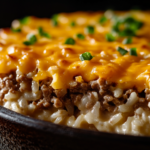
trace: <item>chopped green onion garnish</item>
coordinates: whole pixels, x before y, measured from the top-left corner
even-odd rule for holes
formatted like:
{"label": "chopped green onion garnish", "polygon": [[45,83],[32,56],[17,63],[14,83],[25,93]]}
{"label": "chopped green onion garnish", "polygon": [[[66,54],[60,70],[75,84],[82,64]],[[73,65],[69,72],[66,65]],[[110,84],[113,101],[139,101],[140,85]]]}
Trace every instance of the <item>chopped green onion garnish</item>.
{"label": "chopped green onion garnish", "polygon": [[86,53],[81,54],[79,58],[80,58],[81,61],[87,60],[91,60],[94,56],[93,56],[88,52],[84,52]]}
{"label": "chopped green onion garnish", "polygon": [[21,24],[27,24],[30,18],[28,15],[27,17],[25,17],[19,20]]}
{"label": "chopped green onion garnish", "polygon": [[20,28],[16,28],[15,30],[15,28],[11,28],[11,31],[14,32],[21,32],[21,29]]}
{"label": "chopped green onion garnish", "polygon": [[36,37],[34,34],[29,34],[27,37],[29,41],[33,42],[37,42],[37,38]]}
{"label": "chopped green onion garnish", "polygon": [[135,30],[139,29],[143,26],[143,22],[137,20],[131,16],[130,16],[126,18],[125,17],[124,23],[126,23],[126,25],[131,26],[131,28],[135,29]]}
{"label": "chopped green onion garnish", "polygon": [[27,36],[28,40],[29,41],[24,41],[23,44],[28,45],[32,45],[36,43],[37,41],[37,39],[35,35],[34,34],[30,34]]}
{"label": "chopped green onion garnish", "polygon": [[130,36],[129,38],[125,38],[123,41],[123,44],[131,44],[132,42],[132,38]]}
{"label": "chopped green onion garnish", "polygon": [[124,54],[128,53],[128,51],[120,47],[118,47],[117,49],[118,53],[119,51],[121,55],[126,55]]}
{"label": "chopped green onion garnish", "polygon": [[[120,36],[136,36],[136,34],[137,30],[141,28],[143,25],[143,23],[142,22],[137,20],[131,16],[129,16],[123,19],[118,17],[118,19],[116,16],[115,22],[112,29],[113,29],[114,33],[115,32]],[[123,25],[124,27],[123,29],[119,27],[122,27]]]}
{"label": "chopped green onion garnish", "polygon": [[58,14],[54,14],[52,17],[52,19],[57,20],[58,18]]}
{"label": "chopped green onion garnish", "polygon": [[74,45],[75,44],[75,40],[74,39],[70,37],[71,38],[66,39],[65,43],[63,44]]}
{"label": "chopped green onion garnish", "polygon": [[137,56],[136,48],[132,48],[131,47],[130,52],[129,54],[133,56]]}
{"label": "chopped green onion garnish", "polygon": [[73,20],[70,25],[71,25],[73,28],[76,24]]}
{"label": "chopped green onion garnish", "polygon": [[48,38],[50,38],[50,35],[48,33],[44,32],[43,33],[41,36]]}
{"label": "chopped green onion garnish", "polygon": [[86,38],[85,37],[84,35],[79,33],[78,35],[77,33],[77,38],[82,39],[82,40]]}
{"label": "chopped green onion garnish", "polygon": [[41,37],[42,36],[48,38],[50,38],[50,35],[46,32],[45,32],[41,26],[40,28],[39,26],[38,31]]}
{"label": "chopped green onion garnish", "polygon": [[107,41],[111,42],[116,40],[114,36],[112,35],[114,34],[108,33],[107,33],[105,38],[106,38]]}
{"label": "chopped green onion garnish", "polygon": [[99,20],[100,25],[101,24],[104,24],[107,20],[108,19],[104,16],[102,16]]}
{"label": "chopped green onion garnish", "polygon": [[57,26],[58,24],[58,14],[56,14],[52,16],[52,22],[53,26]]}
{"label": "chopped green onion garnish", "polygon": [[54,20],[52,20],[52,22],[53,26],[57,26],[58,25],[58,21]]}
{"label": "chopped green onion garnish", "polygon": [[89,34],[94,34],[94,30],[95,30],[93,26],[87,26],[86,29],[86,33]]}
{"label": "chopped green onion garnish", "polygon": [[34,45],[29,41],[24,41],[23,44],[28,46],[29,45]]}

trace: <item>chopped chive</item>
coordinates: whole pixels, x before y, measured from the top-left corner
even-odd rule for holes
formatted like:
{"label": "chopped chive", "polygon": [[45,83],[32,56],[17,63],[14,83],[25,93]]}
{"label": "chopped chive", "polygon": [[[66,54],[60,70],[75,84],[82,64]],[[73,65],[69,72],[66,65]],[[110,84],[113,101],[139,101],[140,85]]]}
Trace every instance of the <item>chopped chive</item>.
{"label": "chopped chive", "polygon": [[11,28],[11,31],[14,32],[21,32],[21,29],[20,28],[14,29],[16,28]]}
{"label": "chopped chive", "polygon": [[37,41],[37,39],[35,35],[34,34],[31,34],[27,35],[27,37],[28,41],[24,41],[23,44],[28,45],[26,46],[31,45],[32,45],[36,43]]}
{"label": "chopped chive", "polygon": [[41,37],[42,36],[48,38],[50,38],[50,35],[46,32],[45,32],[41,26],[40,28],[39,26],[38,31]]}
{"label": "chopped chive", "polygon": [[139,29],[143,26],[143,22],[137,20],[131,16],[130,16],[126,18],[125,17],[124,23],[125,23],[130,26],[132,27],[130,28],[133,28],[135,30]]}
{"label": "chopped chive", "polygon": [[36,37],[34,34],[29,34],[27,37],[29,41],[33,42],[37,42],[37,38]]}
{"label": "chopped chive", "polygon": [[107,20],[108,19],[104,16],[102,16],[99,20],[100,25],[101,24],[104,24]]}
{"label": "chopped chive", "polygon": [[94,56],[93,56],[88,52],[84,52],[86,53],[81,54],[79,58],[80,58],[81,61],[87,60],[91,60]]}
{"label": "chopped chive", "polygon": [[52,19],[57,20],[58,18],[58,14],[54,14],[52,17]]}
{"label": "chopped chive", "polygon": [[[143,26],[143,22],[137,20],[131,16],[127,16],[129,17],[125,17],[124,19],[117,17],[116,16],[115,22],[112,29],[120,36],[136,36],[136,34],[137,30],[141,28]],[[124,26],[124,29],[121,29],[120,26]]]}
{"label": "chopped chive", "polygon": [[130,36],[129,38],[125,38],[123,41],[123,44],[131,44],[132,42],[132,38]]}
{"label": "chopped chive", "polygon": [[85,31],[86,31],[87,34],[94,34],[95,29],[93,28],[95,27],[88,25],[90,26],[87,26]]}
{"label": "chopped chive", "polygon": [[76,24],[73,20],[70,24],[70,26],[74,27],[75,25],[76,27]]}
{"label": "chopped chive", "polygon": [[66,39],[65,43],[63,44],[74,45],[75,44],[75,40],[74,39],[70,37],[71,38]]}
{"label": "chopped chive", "polygon": [[42,37],[43,35],[43,28],[41,27],[38,28],[38,32]]}
{"label": "chopped chive", "polygon": [[27,24],[30,18],[28,15],[27,17],[25,17],[19,20],[21,24]]}
{"label": "chopped chive", "polygon": [[117,50],[121,55],[124,55],[128,53],[128,51],[120,47],[118,47]]}
{"label": "chopped chive", "polygon": [[85,40],[85,36],[84,35],[79,33],[80,34],[75,35],[78,36],[76,37],[83,40],[84,38]]}
{"label": "chopped chive", "polygon": [[45,31],[42,35],[44,36],[42,37],[51,38],[51,36],[47,33]]}
{"label": "chopped chive", "polygon": [[58,25],[58,21],[54,20],[52,20],[52,22],[53,26],[57,26]]}
{"label": "chopped chive", "polygon": [[108,33],[107,33],[105,37],[107,41],[112,42],[116,40],[114,36],[112,35],[114,34]]}
{"label": "chopped chive", "polygon": [[52,17],[52,22],[53,26],[58,26],[58,14],[54,14]]}
{"label": "chopped chive", "polygon": [[137,56],[136,48],[132,48],[131,47],[130,52],[129,54],[133,56]]}
{"label": "chopped chive", "polygon": [[24,41],[23,44],[29,46],[27,45],[31,45],[33,44],[29,41]]}

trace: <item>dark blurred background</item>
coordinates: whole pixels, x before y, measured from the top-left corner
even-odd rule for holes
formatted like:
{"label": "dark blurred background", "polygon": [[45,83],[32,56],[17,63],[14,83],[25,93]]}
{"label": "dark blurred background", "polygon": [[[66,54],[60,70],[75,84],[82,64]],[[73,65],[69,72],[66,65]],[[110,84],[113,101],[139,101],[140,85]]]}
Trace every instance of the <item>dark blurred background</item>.
{"label": "dark blurred background", "polygon": [[64,12],[68,12],[81,11],[79,10],[86,11],[94,11],[110,9],[117,10],[126,10],[135,9],[150,10],[150,0],[102,0],[91,0],[89,1],[81,0],[34,0],[9,0],[0,0],[0,27],[9,27],[12,20],[26,16],[33,15],[39,17],[50,17],[55,13]]}

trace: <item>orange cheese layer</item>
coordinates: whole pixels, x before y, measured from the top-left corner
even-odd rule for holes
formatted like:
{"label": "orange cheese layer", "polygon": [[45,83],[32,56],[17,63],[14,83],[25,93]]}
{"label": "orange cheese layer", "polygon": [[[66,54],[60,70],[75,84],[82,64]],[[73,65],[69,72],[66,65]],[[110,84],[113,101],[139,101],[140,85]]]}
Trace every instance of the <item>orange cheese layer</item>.
{"label": "orange cheese layer", "polygon": [[[52,86],[54,89],[67,88],[69,84],[69,82],[73,80],[76,75],[81,75],[85,81],[89,81],[97,79],[100,77],[102,77],[108,80],[118,83],[118,86],[125,88],[130,88],[134,86],[141,92],[145,87],[149,86],[150,72],[150,12],[130,11],[132,12],[115,12],[119,15],[123,15],[130,14],[144,23],[144,26],[137,32],[138,36],[134,37],[132,44],[122,44],[124,37],[118,37],[116,41],[112,42],[108,42],[105,38],[106,33],[110,33],[112,23],[113,22],[109,21],[103,25],[99,24],[98,19],[104,14],[100,12],[94,13],[88,13],[80,12],[72,13],[68,14],[64,13],[58,15],[58,26],[53,26],[51,19],[43,19],[32,17],[31,16],[27,24],[21,26],[22,31],[19,33],[15,33],[8,29],[0,29],[0,74],[7,73],[13,70],[18,69],[25,74],[32,72],[38,67],[38,73],[32,79],[38,81],[49,77],[53,78]],[[123,56],[115,49],[119,46],[128,50],[131,48],[136,47],[138,56],[131,56],[127,54]],[[26,36],[30,33],[34,33],[37,37],[37,42],[31,46],[27,46],[22,43],[27,40]],[[85,52],[90,52],[94,58],[89,61],[80,61],[79,56]],[[49,38],[41,37],[38,33],[38,28],[39,26],[43,27],[44,31],[48,32],[51,36],[50,40]],[[91,35],[86,33],[85,29],[87,25],[92,25],[95,29],[95,33]],[[75,38],[75,45],[68,45],[64,44],[65,40],[69,37]],[[84,34],[85,38],[84,40],[79,39],[75,36],[78,32]],[[72,21],[76,21],[76,26],[73,27],[69,25]]]}

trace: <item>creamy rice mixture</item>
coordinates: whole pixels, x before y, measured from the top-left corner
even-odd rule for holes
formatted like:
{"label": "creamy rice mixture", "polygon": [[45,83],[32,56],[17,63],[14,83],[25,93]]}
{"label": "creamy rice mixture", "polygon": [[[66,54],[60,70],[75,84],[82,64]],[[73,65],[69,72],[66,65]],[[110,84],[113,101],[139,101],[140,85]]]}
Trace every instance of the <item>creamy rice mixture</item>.
{"label": "creamy rice mixture", "polygon": [[[78,76],[74,82],[70,83],[69,93],[64,90],[58,90],[57,93],[54,89],[49,93],[44,94],[44,90],[42,90],[42,86],[45,86],[48,82],[48,89],[50,84],[51,79],[46,80],[46,84],[40,85],[41,83],[36,82],[32,80],[32,73],[28,73],[26,77],[18,70],[14,73],[7,75],[3,78],[1,78],[1,99],[3,99],[1,105],[16,112],[29,116],[42,120],[53,122],[57,124],[61,124],[73,127],[90,129],[99,131],[103,131],[119,133],[125,134],[144,135],[149,135],[150,129],[150,109],[149,111],[150,103],[144,98],[149,96],[150,90],[146,89],[145,93],[138,93],[136,89],[123,90],[112,83],[109,83],[103,79],[94,80],[87,83],[83,81],[80,81],[81,77],[82,76]],[[46,94],[50,97],[50,101],[46,104]],[[13,82],[14,88],[12,85]]]}

